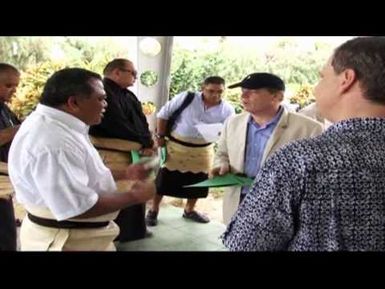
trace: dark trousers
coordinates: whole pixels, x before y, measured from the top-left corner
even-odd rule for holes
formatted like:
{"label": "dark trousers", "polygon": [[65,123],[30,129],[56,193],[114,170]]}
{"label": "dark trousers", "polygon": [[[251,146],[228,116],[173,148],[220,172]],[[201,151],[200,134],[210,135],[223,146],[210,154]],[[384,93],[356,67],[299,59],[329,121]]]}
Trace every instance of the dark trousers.
{"label": "dark trousers", "polygon": [[16,224],[15,219],[12,199],[6,199],[0,198],[0,251],[16,251],[17,247],[17,241]]}
{"label": "dark trousers", "polygon": [[137,204],[139,205],[134,205],[121,210],[116,219],[114,220],[120,228],[120,232],[115,240],[117,241],[124,242],[136,240],[141,239],[145,237],[146,230],[145,217],[145,204]]}

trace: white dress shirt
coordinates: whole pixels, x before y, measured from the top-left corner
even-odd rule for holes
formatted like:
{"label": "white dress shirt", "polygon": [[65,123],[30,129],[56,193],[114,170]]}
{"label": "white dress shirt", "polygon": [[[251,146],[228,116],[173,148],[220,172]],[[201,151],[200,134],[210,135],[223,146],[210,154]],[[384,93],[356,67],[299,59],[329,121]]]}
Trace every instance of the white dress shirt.
{"label": "white dress shirt", "polygon": [[[196,127],[196,125],[203,124],[208,124],[223,123],[230,116],[235,114],[234,108],[227,102],[223,100],[217,105],[206,109],[203,101],[201,92],[196,92],[193,100],[190,105],[183,110],[180,116],[176,121],[174,131],[179,135],[185,137],[197,138],[199,139],[203,138]],[[158,113],[156,117],[168,120],[172,113],[178,109],[182,104],[187,95],[188,92],[182,92],[174,97],[164,105]]]}
{"label": "white dress shirt", "polygon": [[99,195],[116,192],[116,185],[110,171],[104,164],[97,151],[90,142],[88,134],[89,126],[77,118],[67,113],[54,108],[39,104],[34,112],[23,122],[12,143],[9,154],[9,175],[15,190],[17,201],[29,208],[28,205],[48,208],[58,221],[65,220],[81,214],[93,207],[97,201]]}

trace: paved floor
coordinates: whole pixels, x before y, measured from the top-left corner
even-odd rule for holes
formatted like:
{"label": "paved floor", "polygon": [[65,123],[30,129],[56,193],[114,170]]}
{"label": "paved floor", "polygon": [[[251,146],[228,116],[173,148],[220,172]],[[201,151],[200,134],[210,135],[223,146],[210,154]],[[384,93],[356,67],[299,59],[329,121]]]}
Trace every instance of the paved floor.
{"label": "paved floor", "polygon": [[222,244],[219,237],[225,230],[225,226],[219,222],[211,221],[206,224],[200,224],[184,218],[182,219],[183,209],[168,205],[161,208],[158,218],[158,226],[148,228],[153,232],[153,236],[145,239],[129,242],[116,244],[118,251],[226,251],[226,248]]}

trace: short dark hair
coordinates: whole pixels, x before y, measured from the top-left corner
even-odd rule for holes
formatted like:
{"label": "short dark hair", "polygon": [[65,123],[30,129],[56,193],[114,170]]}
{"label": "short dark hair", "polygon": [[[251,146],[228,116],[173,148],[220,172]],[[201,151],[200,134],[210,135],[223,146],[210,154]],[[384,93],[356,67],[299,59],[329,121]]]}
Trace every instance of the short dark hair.
{"label": "short dark hair", "polygon": [[222,77],[216,76],[209,76],[211,77],[207,77],[204,81],[203,83],[204,85],[213,84],[221,84],[225,85],[225,81]]}
{"label": "short dark hair", "polygon": [[14,66],[10,64],[6,63],[0,63],[0,73],[4,72],[11,71],[17,74],[20,74],[19,70]]}
{"label": "short dark hair", "polygon": [[385,104],[385,37],[358,37],[345,42],[336,49],[332,57],[331,64],[335,72],[338,74],[347,69],[351,69],[354,70],[362,88],[364,97],[369,100],[376,103]]}
{"label": "short dark hair", "polygon": [[85,69],[79,68],[65,68],[54,73],[47,81],[44,87],[43,92],[40,99],[40,103],[48,106],[55,107],[65,104],[70,96],[79,95],[89,96],[94,91],[90,83],[90,79],[96,79],[100,80],[102,79],[100,75],[94,72]]}
{"label": "short dark hair", "polygon": [[116,58],[109,62],[105,67],[103,71],[103,74],[104,76],[112,72],[113,70],[118,69],[124,69],[127,62],[131,62],[127,59],[121,58]]}

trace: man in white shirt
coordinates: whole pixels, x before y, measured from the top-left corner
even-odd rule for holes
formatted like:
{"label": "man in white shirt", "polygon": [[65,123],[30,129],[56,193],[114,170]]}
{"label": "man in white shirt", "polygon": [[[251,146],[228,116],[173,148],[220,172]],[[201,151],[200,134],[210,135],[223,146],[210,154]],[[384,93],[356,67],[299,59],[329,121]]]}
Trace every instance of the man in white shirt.
{"label": "man in white shirt", "polygon": [[[194,210],[198,198],[205,198],[208,194],[208,188],[186,188],[184,186],[196,183],[207,179],[213,159],[214,149],[213,151],[214,144],[205,139],[197,129],[197,125],[212,124],[223,124],[226,119],[235,113],[234,108],[228,103],[221,98],[225,87],[225,80],[217,75],[206,78],[202,86],[202,92],[184,92],[176,96],[164,105],[157,115],[157,146],[167,146],[167,159],[164,165],[159,172],[156,178],[157,193],[153,200],[151,209],[147,213],[146,220],[147,226],[156,226],[160,203],[164,195],[187,199],[183,217],[199,223],[208,223],[209,219],[204,215]],[[170,134],[166,134],[166,129],[175,117],[174,113],[184,107],[185,101],[190,98],[191,102],[181,112],[170,129]]]}
{"label": "man in white shirt", "polygon": [[[119,210],[133,204],[141,203],[151,198],[155,191],[154,184],[145,180],[150,172],[141,165],[132,165],[121,171],[110,171],[104,164],[98,153],[91,143],[88,134],[89,126],[100,123],[106,106],[106,95],[100,75],[87,70],[78,68],[68,68],[56,72],[48,79],[43,91],[41,99],[35,111],[24,121],[14,139],[9,154],[9,174],[15,190],[17,200],[24,205],[28,213],[22,224],[20,236],[21,250],[37,250],[41,251],[58,250],[114,250],[113,240],[118,235],[119,229],[113,221]],[[117,194],[114,180],[129,179],[138,181],[127,192]]]}

